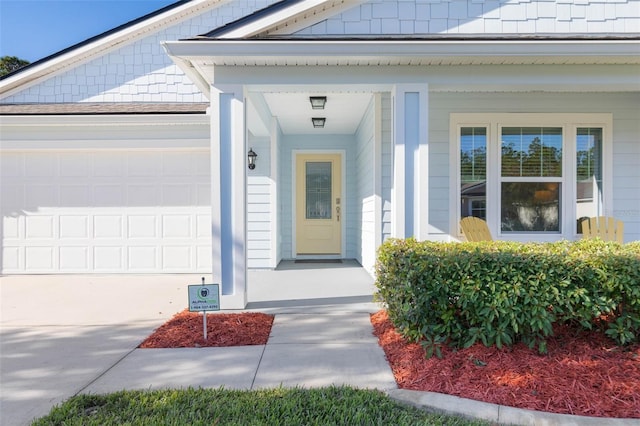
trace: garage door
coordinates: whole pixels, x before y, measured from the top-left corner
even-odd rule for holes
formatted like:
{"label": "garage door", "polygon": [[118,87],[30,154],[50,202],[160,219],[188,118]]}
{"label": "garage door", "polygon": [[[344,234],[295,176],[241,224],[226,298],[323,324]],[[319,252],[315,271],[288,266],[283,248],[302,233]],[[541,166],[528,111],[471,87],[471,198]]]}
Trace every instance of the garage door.
{"label": "garage door", "polygon": [[3,274],[43,273],[189,273],[211,271],[209,152],[200,150],[147,150],[130,151],[45,151],[3,152],[0,156],[2,207],[1,237]]}

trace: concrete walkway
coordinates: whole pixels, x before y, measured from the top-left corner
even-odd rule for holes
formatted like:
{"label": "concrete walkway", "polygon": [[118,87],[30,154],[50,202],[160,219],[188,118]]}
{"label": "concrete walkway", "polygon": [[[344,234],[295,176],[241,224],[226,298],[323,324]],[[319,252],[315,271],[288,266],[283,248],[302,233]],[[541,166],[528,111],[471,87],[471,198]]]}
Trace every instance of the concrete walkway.
{"label": "concrete walkway", "polygon": [[[362,388],[375,388],[386,391],[392,398],[427,409],[508,424],[537,425],[640,425],[639,420],[612,420],[548,414],[499,406],[433,393],[398,390],[383,353],[372,333],[369,314],[379,309],[371,301],[372,281],[362,269],[346,265],[341,273],[317,282],[317,276],[329,272],[320,270],[303,270],[290,264],[286,280],[297,285],[293,293],[287,293],[281,278],[260,274],[262,286],[248,307],[276,315],[270,338],[266,345],[225,348],[141,349],[136,348],[152,331],[186,306],[187,285],[200,283],[200,276],[29,276],[0,278],[1,321],[0,338],[0,425],[26,425],[70,397],[82,393],[101,393],[129,389],[155,389],[193,386],[251,389],[280,386],[313,387],[344,384]],[[309,279],[313,288],[304,293],[304,276],[316,278]]]}
{"label": "concrete walkway", "polygon": [[83,389],[82,393],[107,393],[123,389],[150,389],[184,387],[192,386],[214,388],[253,389],[286,386],[318,387],[343,384],[363,388],[391,389],[396,387],[395,379],[375,338],[371,333],[368,314],[358,313],[320,315],[310,314],[280,314],[276,315],[268,345],[224,348],[136,349],[107,372]]}

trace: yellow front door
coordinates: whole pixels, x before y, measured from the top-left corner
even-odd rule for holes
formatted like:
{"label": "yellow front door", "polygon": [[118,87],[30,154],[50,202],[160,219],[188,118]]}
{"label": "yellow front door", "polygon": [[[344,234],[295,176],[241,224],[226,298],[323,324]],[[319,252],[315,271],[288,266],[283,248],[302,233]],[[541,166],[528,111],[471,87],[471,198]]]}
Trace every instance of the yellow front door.
{"label": "yellow front door", "polygon": [[342,227],[341,160],[341,154],[297,154],[296,159],[296,254],[301,255],[340,255],[342,243],[341,234]]}

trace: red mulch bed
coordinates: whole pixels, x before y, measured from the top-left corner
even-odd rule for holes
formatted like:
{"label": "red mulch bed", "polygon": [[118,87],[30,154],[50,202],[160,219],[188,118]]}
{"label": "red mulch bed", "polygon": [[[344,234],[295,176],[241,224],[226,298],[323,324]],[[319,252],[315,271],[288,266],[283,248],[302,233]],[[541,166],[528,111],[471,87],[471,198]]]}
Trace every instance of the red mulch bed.
{"label": "red mulch bed", "polygon": [[418,344],[407,343],[397,332],[388,318],[386,311],[380,311],[371,316],[374,332],[386,354],[399,387],[405,389],[438,392],[502,405],[556,413],[599,417],[640,418],[640,345],[620,349],[610,340],[601,334],[575,330],[565,326],[555,327],[554,336],[548,340],[548,354],[542,355],[522,344],[500,349],[477,344],[467,349],[457,350],[442,348],[443,358],[426,359],[424,349]]}
{"label": "red mulch bed", "polygon": [[218,347],[267,344],[274,317],[263,313],[207,314],[207,341],[203,337],[203,314],[184,310],[176,315],[160,327],[141,344],[139,348],[171,348],[194,347]]}

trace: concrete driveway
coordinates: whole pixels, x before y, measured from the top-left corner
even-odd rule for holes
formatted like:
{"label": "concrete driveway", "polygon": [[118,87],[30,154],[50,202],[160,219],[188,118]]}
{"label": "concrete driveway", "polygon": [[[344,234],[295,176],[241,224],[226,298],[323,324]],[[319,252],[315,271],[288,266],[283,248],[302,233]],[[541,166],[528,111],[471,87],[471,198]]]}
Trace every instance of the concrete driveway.
{"label": "concrete driveway", "polygon": [[157,327],[186,306],[187,285],[200,282],[199,276],[172,275],[152,276],[43,276],[12,276],[0,278],[0,425],[21,425],[48,413],[51,407],[76,394],[99,377],[108,369],[128,354]]}

